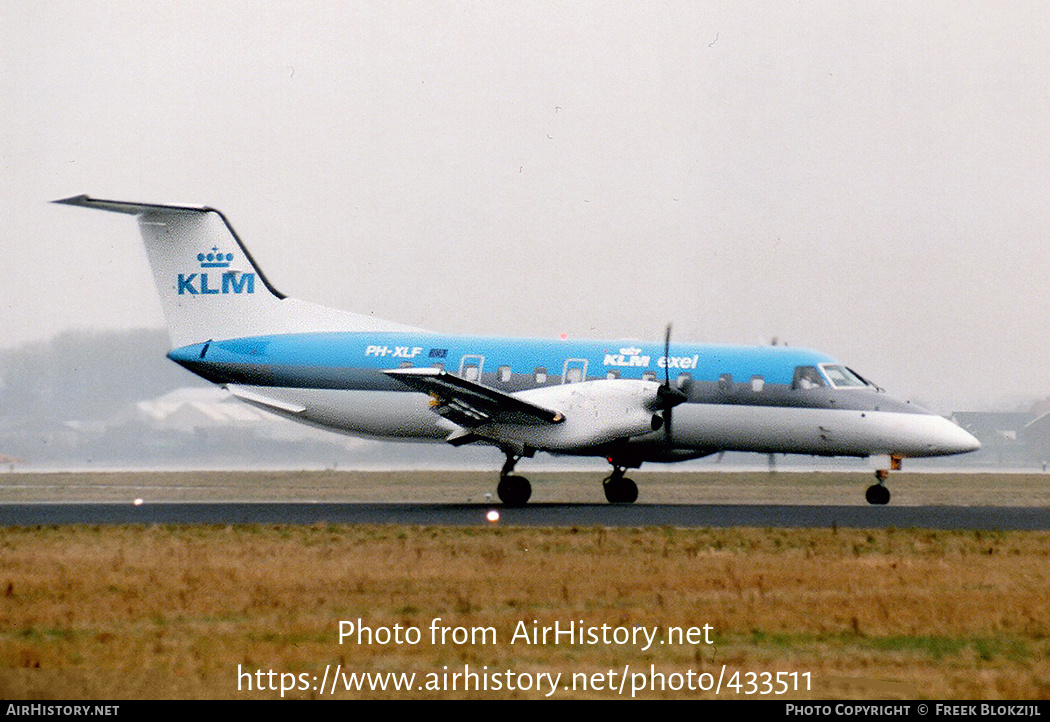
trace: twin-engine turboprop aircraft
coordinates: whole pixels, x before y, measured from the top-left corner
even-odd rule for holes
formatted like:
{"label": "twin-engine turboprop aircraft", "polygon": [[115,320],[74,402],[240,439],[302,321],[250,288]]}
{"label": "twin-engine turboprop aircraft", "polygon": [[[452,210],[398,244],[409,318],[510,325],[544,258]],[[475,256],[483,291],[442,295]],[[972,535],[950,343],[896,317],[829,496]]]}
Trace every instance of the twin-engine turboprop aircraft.
{"label": "twin-engine turboprop aircraft", "polygon": [[[513,472],[517,462],[538,452],[606,458],[614,470],[603,482],[606,498],[613,503],[634,503],[639,490],[624,472],[645,462],[674,462],[729,451],[863,457],[888,455],[891,468],[899,468],[901,458],[956,454],[979,449],[977,439],[946,419],[893,397],[834,359],[819,352],[787,347],[739,347],[670,343],[670,328],[663,343],[513,339],[444,335],[284,297],[264,276],[224,216],[215,209],[96,200],[83,195],[55,202],[137,216],[173,343],[169,358],[246,402],[291,419],[350,434],[393,440],[444,441],[456,446],[478,442],[498,447],[506,455],[497,490],[505,505],[525,505],[531,494],[530,482]],[[865,497],[872,504],[888,503],[887,470],[880,470]]]}

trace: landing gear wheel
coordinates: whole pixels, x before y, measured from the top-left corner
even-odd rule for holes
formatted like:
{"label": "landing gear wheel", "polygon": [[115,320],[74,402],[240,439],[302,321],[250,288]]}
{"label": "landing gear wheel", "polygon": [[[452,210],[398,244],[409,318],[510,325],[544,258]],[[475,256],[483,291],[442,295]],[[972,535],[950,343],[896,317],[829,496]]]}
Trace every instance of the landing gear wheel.
{"label": "landing gear wheel", "polygon": [[497,494],[503,504],[508,507],[520,507],[526,505],[531,495],[531,486],[529,482],[526,478],[515,475],[506,475],[501,478],[497,488]]}
{"label": "landing gear wheel", "polygon": [[613,475],[603,480],[603,488],[606,497],[609,502],[615,504],[630,504],[636,502],[638,495],[638,490],[634,481],[626,477]]}
{"label": "landing gear wheel", "polygon": [[884,486],[880,484],[874,484],[866,489],[866,499],[869,504],[876,505],[884,505],[889,502],[891,495],[889,490]]}

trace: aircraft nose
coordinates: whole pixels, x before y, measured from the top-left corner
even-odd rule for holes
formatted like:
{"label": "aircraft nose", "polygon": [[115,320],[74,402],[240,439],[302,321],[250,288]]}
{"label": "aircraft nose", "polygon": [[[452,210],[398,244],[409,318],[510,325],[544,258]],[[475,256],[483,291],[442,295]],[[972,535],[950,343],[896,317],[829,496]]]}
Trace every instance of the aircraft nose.
{"label": "aircraft nose", "polygon": [[938,431],[938,439],[936,443],[942,454],[960,454],[975,451],[981,448],[981,443],[971,434],[953,422],[945,418]]}

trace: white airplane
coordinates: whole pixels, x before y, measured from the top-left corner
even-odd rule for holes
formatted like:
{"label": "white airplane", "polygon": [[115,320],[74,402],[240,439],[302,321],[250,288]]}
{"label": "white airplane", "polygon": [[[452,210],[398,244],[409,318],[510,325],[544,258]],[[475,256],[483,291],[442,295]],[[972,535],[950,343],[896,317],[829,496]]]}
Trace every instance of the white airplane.
{"label": "white airplane", "polygon": [[169,358],[248,403],[294,420],[368,438],[496,445],[506,456],[496,491],[506,506],[523,506],[532,494],[528,480],[513,473],[517,461],[537,453],[605,457],[614,470],[602,483],[610,503],[634,503],[639,490],[625,472],[647,462],[678,462],[727,451],[890,458],[889,469],[880,469],[865,496],[870,504],[886,504],[891,496],[884,483],[890,469],[899,469],[902,458],[958,454],[979,449],[979,441],[949,420],[891,396],[843,364],[820,352],[788,347],[743,347],[670,343],[670,327],[663,343],[518,339],[445,335],[284,297],[263,274],[223,214],[215,209],[99,200],[83,195],[54,202],[137,216],[173,345]]}

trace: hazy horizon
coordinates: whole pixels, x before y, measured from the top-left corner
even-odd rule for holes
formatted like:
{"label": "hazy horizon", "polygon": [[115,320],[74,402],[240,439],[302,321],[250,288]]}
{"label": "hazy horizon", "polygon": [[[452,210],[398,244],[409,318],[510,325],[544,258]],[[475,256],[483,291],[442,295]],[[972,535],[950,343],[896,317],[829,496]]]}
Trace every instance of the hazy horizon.
{"label": "hazy horizon", "polygon": [[1050,7],[1043,3],[797,4],[740,3],[351,3],[20,2],[0,0],[0,104],[7,122],[0,138],[0,238],[11,280],[0,286],[0,347],[16,347],[75,329],[159,328],[163,322],[137,228],[131,218],[52,205],[49,201],[83,193],[102,198],[209,205],[223,210],[276,287],[292,296],[444,332],[543,337],[660,339],[668,321],[679,341],[766,344],[771,338],[832,353],[892,392],[943,412],[1050,396],[1048,260],[1050,149],[1047,127]]}

